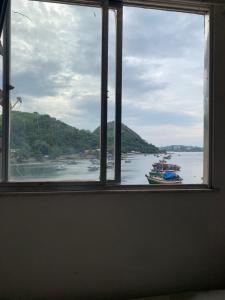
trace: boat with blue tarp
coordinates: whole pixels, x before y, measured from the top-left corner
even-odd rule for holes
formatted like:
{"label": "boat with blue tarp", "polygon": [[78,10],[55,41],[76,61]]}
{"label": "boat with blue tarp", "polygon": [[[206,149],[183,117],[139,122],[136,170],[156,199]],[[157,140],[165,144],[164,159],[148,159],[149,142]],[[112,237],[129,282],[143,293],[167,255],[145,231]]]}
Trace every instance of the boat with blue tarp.
{"label": "boat with blue tarp", "polygon": [[173,184],[181,184],[183,179],[175,172],[173,171],[157,171],[151,170],[147,176],[147,174],[145,175],[150,185],[151,184],[164,184],[168,185]]}

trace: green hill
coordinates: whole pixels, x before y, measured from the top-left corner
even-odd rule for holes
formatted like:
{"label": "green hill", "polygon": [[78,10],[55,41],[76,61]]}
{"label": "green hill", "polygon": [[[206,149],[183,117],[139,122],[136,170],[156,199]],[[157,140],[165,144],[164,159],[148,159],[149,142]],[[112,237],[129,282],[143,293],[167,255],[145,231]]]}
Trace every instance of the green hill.
{"label": "green hill", "polygon": [[41,115],[35,112],[35,113],[13,111],[10,116],[11,120],[11,144],[10,146],[21,159],[26,159],[32,157],[38,158],[38,157],[46,155],[52,158],[54,158],[60,155],[79,153],[84,151],[86,149],[95,149],[99,146],[95,136],[90,131],[77,129],[62,122],[48,115]]}
{"label": "green hill", "polygon": [[[44,156],[47,156],[52,159],[62,155],[77,154],[83,154],[85,150],[94,150],[100,147],[99,144],[100,137],[98,128],[93,132],[86,130],[81,130],[66,124],[48,115],[42,115],[36,112],[32,113],[26,112],[13,111],[10,115],[11,122],[10,123],[11,128],[10,139],[10,146],[12,154],[17,161],[21,161],[31,158],[40,159]],[[148,143],[132,130],[126,126],[122,124],[122,152],[138,151],[142,153],[158,153],[159,149],[153,145]],[[108,125],[108,149],[112,151],[114,142],[114,122],[110,122]],[[0,124],[2,123],[0,119]]]}
{"label": "green hill", "polygon": [[[160,151],[157,147],[153,145],[148,143],[144,140],[135,132],[128,127],[126,125],[122,124],[121,131],[121,149],[123,153],[132,152],[130,151],[135,151],[143,153],[159,153]],[[110,122],[108,123],[107,138],[107,142],[109,150],[114,148],[114,122]],[[93,132],[95,135],[99,135],[100,128],[99,127]]]}

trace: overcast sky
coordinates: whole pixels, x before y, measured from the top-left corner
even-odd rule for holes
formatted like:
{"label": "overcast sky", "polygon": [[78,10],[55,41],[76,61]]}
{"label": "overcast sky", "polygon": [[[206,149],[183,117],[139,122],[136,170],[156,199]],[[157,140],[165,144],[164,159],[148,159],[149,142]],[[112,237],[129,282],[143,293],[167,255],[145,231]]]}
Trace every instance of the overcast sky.
{"label": "overcast sky", "polygon": [[[149,142],[159,146],[173,144],[196,145],[202,145],[203,139],[203,101],[204,17],[200,15],[128,7],[124,9],[123,84],[123,122]],[[12,103],[17,96],[23,97],[23,104],[17,110],[48,114],[77,128],[94,130],[100,123],[101,19],[101,10],[97,8],[89,8],[78,6],[34,2],[26,0],[12,0],[12,83],[15,87],[12,96]],[[109,40],[109,119],[113,120],[114,114],[115,54],[115,18],[114,13],[110,12],[109,25],[110,29]]]}

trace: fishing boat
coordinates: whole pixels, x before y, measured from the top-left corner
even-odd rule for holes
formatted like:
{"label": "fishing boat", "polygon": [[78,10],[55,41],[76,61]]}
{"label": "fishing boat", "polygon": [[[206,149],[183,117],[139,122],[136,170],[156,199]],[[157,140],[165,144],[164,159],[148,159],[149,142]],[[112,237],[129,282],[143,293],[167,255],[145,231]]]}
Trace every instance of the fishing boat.
{"label": "fishing boat", "polygon": [[155,171],[180,171],[180,166],[179,166],[175,164],[170,164],[165,162],[167,161],[163,160],[160,160],[159,162],[152,164],[154,172]]}
{"label": "fishing boat", "polygon": [[177,184],[181,184],[183,179],[177,174],[173,171],[167,171],[163,172],[155,171],[150,171],[148,175],[147,174],[145,175],[150,185],[151,184],[162,184],[166,185]]}

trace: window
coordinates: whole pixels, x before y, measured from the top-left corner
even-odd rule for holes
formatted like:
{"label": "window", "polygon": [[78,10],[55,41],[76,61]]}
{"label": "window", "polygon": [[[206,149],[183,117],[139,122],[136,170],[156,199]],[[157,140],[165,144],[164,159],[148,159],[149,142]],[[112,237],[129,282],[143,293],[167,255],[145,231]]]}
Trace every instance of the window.
{"label": "window", "polygon": [[1,36],[3,28],[4,21],[6,9],[8,0],[2,0],[0,4],[0,36]]}
{"label": "window", "polygon": [[[204,26],[205,14],[199,14],[132,7],[125,6],[124,10],[123,37],[123,91],[122,104],[123,108],[122,149],[124,156],[122,163],[122,182],[134,184],[146,184],[146,179],[142,174],[149,174],[150,168],[156,169],[151,171],[147,178],[156,182],[161,179],[157,172],[171,165],[172,169],[177,167],[181,169],[177,172],[182,179],[182,183],[199,184],[203,183],[203,145],[204,141],[203,122],[204,113],[203,109],[204,101],[203,89],[204,81]],[[133,140],[128,140],[127,127],[137,133],[140,137],[133,135]]]}
{"label": "window", "polygon": [[100,172],[99,164],[100,134],[98,129],[100,125],[101,75],[101,9],[97,7],[91,7],[51,3],[46,3],[24,0],[11,0],[11,80],[15,87],[10,94],[11,104],[10,117],[9,181],[36,181],[73,180],[78,181],[87,180],[98,181]]}
{"label": "window", "polygon": [[210,174],[210,143],[208,134],[210,127],[209,117],[208,76],[209,69],[208,52],[209,21],[210,7],[198,5],[174,5],[145,3],[136,4],[132,1],[67,1],[45,1],[11,0],[5,25],[4,40],[4,77],[3,140],[2,178],[4,183],[35,186],[56,184],[70,187],[79,186],[108,186],[143,185],[147,187],[166,186],[177,188],[184,185],[194,187],[211,185],[208,174]]}

